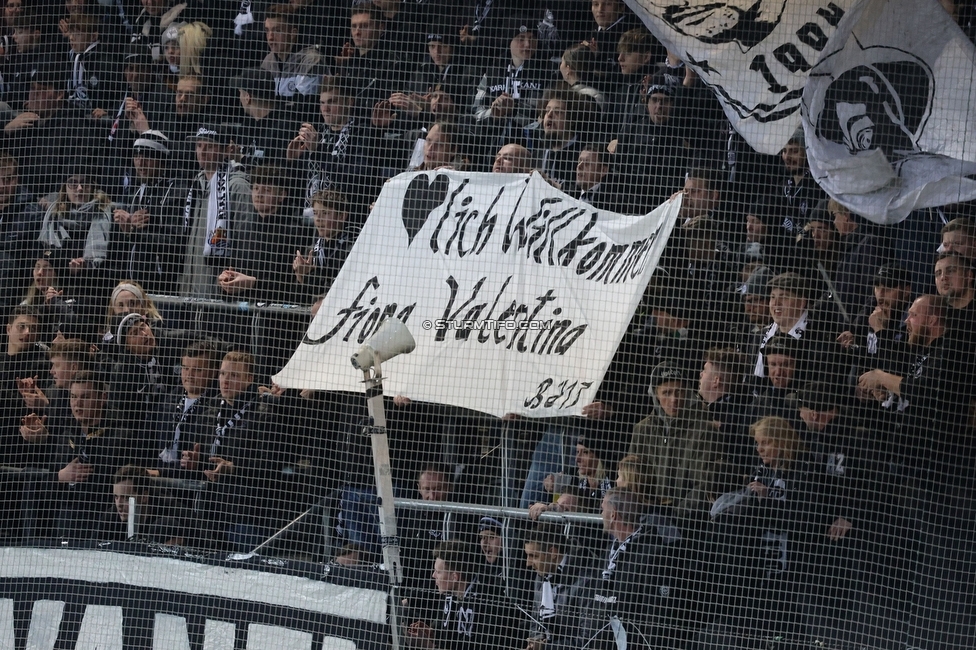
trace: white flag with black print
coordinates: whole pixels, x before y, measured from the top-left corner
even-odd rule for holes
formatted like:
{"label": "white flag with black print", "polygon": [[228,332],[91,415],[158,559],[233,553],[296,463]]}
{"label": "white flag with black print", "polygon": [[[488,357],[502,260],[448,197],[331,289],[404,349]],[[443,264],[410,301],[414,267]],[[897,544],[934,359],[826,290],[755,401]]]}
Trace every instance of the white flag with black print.
{"label": "white flag with black print", "polygon": [[718,97],[732,126],[757,152],[778,155],[800,125],[800,103],[809,73],[856,0],[625,0],[628,5],[667,48],[682,59]]}
{"label": "white flag with black print", "polygon": [[829,42],[819,63],[814,67],[803,95],[803,121],[809,164],[814,178],[830,195],[856,213],[877,223],[888,224],[903,221],[912,210],[976,199],[976,48],[936,0],[864,0],[847,16]]}

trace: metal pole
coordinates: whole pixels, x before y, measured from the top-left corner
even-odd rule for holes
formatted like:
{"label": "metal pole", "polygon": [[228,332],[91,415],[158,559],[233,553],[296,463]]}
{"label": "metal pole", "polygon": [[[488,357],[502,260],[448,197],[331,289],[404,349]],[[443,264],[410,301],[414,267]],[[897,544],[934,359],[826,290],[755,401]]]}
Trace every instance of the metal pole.
{"label": "metal pole", "polygon": [[388,440],[383,399],[382,376],[378,360],[372,371],[364,370],[366,400],[371,423],[368,430],[371,439],[376,487],[379,500],[378,509],[381,541],[384,563],[390,579],[390,620],[392,649],[400,650],[399,627],[397,612],[399,587],[402,582],[402,569],[400,559],[390,461]]}

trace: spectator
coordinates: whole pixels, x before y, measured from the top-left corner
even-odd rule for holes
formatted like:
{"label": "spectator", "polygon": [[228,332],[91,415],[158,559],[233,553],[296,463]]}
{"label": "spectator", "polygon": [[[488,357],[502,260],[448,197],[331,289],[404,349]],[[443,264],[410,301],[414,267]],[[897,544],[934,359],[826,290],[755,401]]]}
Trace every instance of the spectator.
{"label": "spectator", "polygon": [[749,350],[759,338],[764,330],[772,324],[769,308],[769,291],[768,282],[774,276],[767,266],[747,265],[743,268],[751,268],[745,283],[738,289],[741,296],[742,312],[744,316],[744,321],[738,331],[735,340],[735,348],[741,351]]}
{"label": "spectator", "polygon": [[593,100],[602,113],[606,102],[605,94],[594,86],[595,79],[599,62],[595,53],[586,44],[575,44],[564,51],[560,59],[559,71],[563,80],[573,91]]}
{"label": "spectator", "polygon": [[82,13],[68,17],[67,22],[67,37],[70,45],[72,61],[71,75],[68,80],[69,102],[90,117],[100,121],[119,104],[123,97],[123,85],[118,62],[114,56],[100,44],[98,20],[94,15]]}
{"label": "spectator", "polygon": [[972,520],[972,505],[976,491],[970,468],[976,463],[968,424],[973,367],[948,346],[945,323],[948,306],[942,296],[922,295],[909,308],[906,324],[911,348],[911,360],[904,374],[875,369],[861,375],[857,383],[863,394],[883,400],[883,391],[907,401],[903,425],[910,455],[905,460],[912,472],[912,493],[921,500],[911,527],[906,531],[919,553],[913,576],[913,601],[928,614],[913,622],[909,633],[926,645],[945,644],[964,647],[968,642],[971,625],[968,607],[944,609],[947,602],[960,603],[969,585],[963,576],[973,571],[974,559],[966,531]]}
{"label": "spectator", "polygon": [[485,563],[483,574],[483,579],[485,583],[499,589],[503,588],[506,561],[504,555],[504,539],[503,534],[504,526],[501,521],[489,516],[480,518],[478,529],[479,544]]}
{"label": "spectator", "polygon": [[98,156],[102,140],[95,133],[93,120],[86,114],[68,104],[61,67],[50,61],[38,71],[33,80],[24,111],[6,123],[3,128],[6,147],[18,164],[14,176],[19,179],[24,190],[37,199],[57,192],[67,175],[66,164],[82,159],[89,161],[91,171],[99,169]]}
{"label": "spectator", "polygon": [[196,157],[201,170],[193,181],[185,202],[184,225],[185,248],[182,268],[179,279],[179,293],[186,297],[213,298],[219,296],[217,280],[220,270],[240,264],[245,247],[245,238],[255,219],[253,206],[250,199],[251,189],[246,174],[229,156],[231,152],[230,140],[224,128],[202,123],[192,138],[196,143]]}
{"label": "spectator", "polygon": [[746,497],[738,508],[714,516],[709,532],[718,553],[715,564],[719,611],[735,637],[787,638],[799,641],[803,639],[803,614],[802,591],[808,571],[805,548],[808,544],[808,527],[806,522],[814,504],[803,459],[804,444],[788,421],[779,417],[764,417],[749,428],[758,454],[751,477],[744,480],[745,489],[740,493]]}
{"label": "spectator", "polygon": [[[685,169],[690,152],[686,149],[685,136],[677,125],[678,119],[673,113],[674,91],[659,75],[649,79],[645,99],[646,119],[635,119],[630,130],[621,136],[616,148],[615,170],[618,192],[631,196],[627,207],[629,212],[646,213],[659,205],[681,187],[681,175]],[[718,204],[719,193],[716,188],[712,202],[707,201],[709,195],[699,197],[703,183],[706,188],[716,186],[711,174],[705,170],[695,170],[686,178],[682,210],[685,222],[695,216],[713,213]]]}
{"label": "spectator", "polygon": [[493,592],[480,582],[477,570],[476,551],[468,544],[459,541],[442,543],[435,551],[432,577],[439,593],[445,597],[442,619],[434,623],[433,627],[425,621],[414,621],[407,627],[407,637],[419,648],[426,650],[453,648],[459,650],[490,650],[499,646],[507,647],[504,638],[510,629],[502,604],[502,595]]}
{"label": "spectator", "polygon": [[800,345],[796,339],[783,334],[778,334],[769,339],[761,354],[762,361],[764,365],[764,378],[759,381],[752,410],[754,419],[772,415],[789,419],[794,414],[791,399],[802,381],[800,377],[806,375],[799,350]]}
{"label": "spectator", "polygon": [[639,456],[644,464],[644,471],[653,478],[653,497],[651,504],[672,513],[683,529],[694,530],[704,524],[709,506],[709,500],[717,488],[720,450],[716,431],[704,409],[688,393],[688,381],[680,371],[666,362],[654,367],[650,387],[654,412],[635,426],[628,453]]}
{"label": "spectator", "polygon": [[802,427],[800,434],[810,449],[810,487],[819,507],[805,516],[810,533],[809,548],[815,569],[820,576],[814,587],[820,624],[836,629],[843,626],[854,606],[853,595],[858,588],[866,545],[872,534],[868,509],[879,508],[876,485],[880,455],[875,442],[866,430],[856,429],[841,411],[842,398],[838,387],[821,382],[810,382],[797,393],[798,412]]}
{"label": "spectator", "polygon": [[[108,179],[106,186],[114,197],[128,190],[133,182],[129,161],[134,141],[140,137],[139,127],[147,131],[149,122],[160,126],[173,122],[174,103],[169,91],[156,82],[153,72],[153,62],[146,47],[139,44],[130,44],[122,57],[122,71],[125,82],[124,96],[113,114],[109,116],[114,118],[108,131],[107,137],[111,168],[106,175]],[[143,119],[147,124],[136,124],[130,118],[140,112]]]}
{"label": "spectator", "polygon": [[601,147],[594,145],[584,145],[580,151],[576,168],[576,189],[579,193],[579,200],[601,210],[616,211],[618,207],[616,197],[611,194],[611,189],[607,183],[610,167],[607,159],[608,155]]}
{"label": "spectator", "polygon": [[357,106],[360,111],[369,111],[379,101],[390,96],[394,81],[402,71],[400,50],[387,33],[388,21],[381,11],[369,1],[352,7],[350,15],[350,31],[352,43],[344,46],[341,54],[336,57],[336,67],[339,74],[349,79],[357,98]]}
{"label": "spectator", "polygon": [[275,81],[267,70],[259,69],[246,69],[231,81],[231,86],[238,91],[240,103],[245,115],[243,123],[232,138],[239,148],[242,162],[249,170],[262,165],[280,165],[284,163],[286,150],[290,139],[297,130],[298,125],[289,113],[279,107],[278,97],[275,93]]}
{"label": "spectator", "polygon": [[737,486],[746,475],[753,463],[754,452],[748,436],[749,414],[749,396],[744,381],[748,367],[748,359],[731,348],[711,348],[704,354],[704,367],[699,376],[699,396],[718,433],[718,440],[724,465],[725,479]]}
{"label": "spectator", "polygon": [[133,145],[132,160],[135,176],[127,202],[113,211],[113,221],[108,248],[108,265],[113,273],[133,280],[157,293],[175,294],[175,281],[182,253],[176,244],[187,190],[184,184],[178,180],[176,171],[170,161],[170,140],[161,132],[149,130],[141,134]]}
{"label": "spectator", "polygon": [[639,456],[629,454],[620,459],[617,466],[617,478],[615,482],[615,487],[632,491],[640,497],[644,502],[649,504],[653,497],[651,493],[651,478],[644,473],[645,467]]}
{"label": "spectator", "polygon": [[279,436],[270,434],[267,428],[268,413],[265,402],[261,400],[254,379],[254,357],[248,352],[232,351],[223,356],[218,374],[219,398],[215,416],[216,427],[201,444],[186,453],[186,462],[180,464],[191,476],[208,482],[208,489],[202,506],[212,537],[221,546],[237,552],[248,552],[270,535],[272,521],[279,518],[277,486],[273,471],[280,455],[286,455]]}
{"label": "spectator", "polygon": [[164,52],[164,57],[168,67],[166,82],[172,89],[178,90],[175,85],[178,80],[190,75],[205,79],[209,76],[203,65],[205,51],[209,40],[213,34],[212,28],[204,22],[198,21],[189,23],[172,23],[162,34],[161,41]]}
{"label": "spectator", "polygon": [[686,223],[697,216],[705,216],[718,217],[718,211],[722,202],[721,181],[715,171],[706,167],[694,167],[685,175],[684,184],[681,190],[682,195],[682,203],[679,216]]}
{"label": "spectator", "polygon": [[954,253],[971,260],[976,259],[976,227],[969,218],[955,218],[944,225],[941,231],[941,244],[939,252]]}
{"label": "spectator", "polygon": [[417,167],[411,167],[409,171],[432,171],[440,169],[449,169],[455,171],[464,171],[467,166],[467,160],[462,157],[462,146],[457,127],[449,122],[438,121],[429,127],[423,141],[423,156],[422,161]]}
{"label": "spectator", "polygon": [[562,495],[568,493],[572,496],[572,511],[595,512],[603,496],[612,486],[604,464],[604,458],[607,454],[606,444],[594,437],[582,435],[578,439],[576,445],[576,465],[579,477],[574,478],[561,473],[548,475],[544,481],[545,491],[556,495],[557,499],[549,503],[537,502],[528,508],[530,519],[537,519],[542,512],[549,511],[561,512],[568,509],[558,499]]}
{"label": "spectator", "polygon": [[877,268],[873,284],[875,306],[869,312],[866,307],[856,315],[850,328],[839,335],[837,341],[846,351],[859,370],[857,376],[870,369],[900,367],[906,336],[904,324],[906,312],[912,296],[912,287],[909,274],[897,263],[886,263]]}
{"label": "spectator", "polygon": [[30,415],[42,409],[25,404],[25,396],[21,394],[21,387],[26,389],[28,385],[20,382],[30,380],[30,386],[36,385],[36,378],[45,374],[44,352],[37,345],[39,326],[39,314],[33,306],[17,306],[10,311],[6,322],[5,353],[0,358],[0,427],[4,439],[2,465],[22,467],[30,455],[25,443],[30,443],[18,428],[26,421],[40,421],[40,417]]}
{"label": "spectator", "polygon": [[145,0],[142,4],[142,9],[134,20],[132,41],[148,49],[154,62],[161,62],[163,57],[161,38],[163,34],[173,23],[177,23],[190,5],[182,3],[177,3],[173,0]]}
{"label": "spectator", "polygon": [[745,213],[745,245],[739,250],[745,260],[759,259],[776,274],[785,272],[793,263],[794,240],[783,226],[786,213],[785,201],[775,196],[761,198],[750,206]]}
{"label": "spectator", "polygon": [[112,203],[110,198],[98,188],[92,177],[84,173],[85,165],[77,162],[70,166],[71,172],[48,209],[42,222],[39,240],[44,247],[54,250],[73,278],[73,289],[86,303],[90,303],[107,288],[105,284],[110,235],[112,227]]}
{"label": "spectator", "polygon": [[201,121],[205,121],[217,110],[211,104],[211,90],[201,76],[189,74],[181,77],[176,83],[172,101],[172,111],[163,111],[157,116],[147,115],[140,102],[127,102],[125,115],[130,121],[131,129],[140,134],[150,130],[155,130],[166,134],[170,141],[169,147],[174,169],[187,176],[196,162],[192,137],[195,133]]}
{"label": "spectator", "polygon": [[[182,546],[190,536],[187,523],[188,513],[182,512],[154,491],[148,471],[143,467],[131,464],[120,467],[112,478],[112,490],[114,507],[103,514],[98,539],[108,541],[126,541],[132,539],[167,545]],[[130,502],[134,497],[136,506],[135,533],[131,539],[128,534],[128,525]]]}
{"label": "spectator", "polygon": [[71,419],[71,411],[68,396],[68,390],[73,379],[82,372],[93,370],[95,360],[91,346],[80,339],[65,339],[53,342],[47,352],[50,363],[51,384],[41,392],[36,377],[31,384],[21,386],[33,392],[33,399],[21,392],[27,407],[37,409],[34,413],[44,413],[52,424],[62,423]]}
{"label": "spectator", "polygon": [[3,99],[13,109],[19,111],[24,109],[32,81],[39,70],[56,52],[61,53],[60,45],[42,30],[41,13],[36,6],[29,5],[21,8],[21,12],[12,18],[12,34],[10,38],[15,46],[15,51],[7,51],[3,74],[5,86]]}
{"label": "spectator", "polygon": [[784,225],[788,232],[796,234],[803,223],[809,219],[813,210],[820,201],[827,197],[810,175],[806,154],[805,139],[802,131],[798,130],[791,138],[780,154],[786,173],[786,177],[782,182],[782,192],[786,199],[790,213],[790,217]]}
{"label": "spectator", "polygon": [[537,119],[537,102],[542,97],[543,89],[553,76],[543,61],[537,60],[538,38],[529,19],[512,18],[508,29],[509,49],[508,56],[493,58],[493,65],[481,76],[473,101],[473,111],[478,135],[483,147],[488,150],[493,150],[521,135],[521,130]]}
{"label": "spectator", "polygon": [[58,272],[52,264],[53,256],[51,250],[45,250],[38,257],[33,266],[32,276],[33,280],[21,304],[33,306],[38,310],[40,319],[39,340],[46,343],[52,341],[57,332],[69,332],[76,322],[74,306],[76,301],[71,298],[66,298],[58,278]]}
{"label": "spectator", "polygon": [[156,444],[156,423],[160,421],[167,392],[171,389],[156,355],[157,341],[151,325],[146,318],[136,312],[113,318],[113,338],[115,358],[112,368],[110,404],[115,421],[135,439],[139,441],[138,448],[144,452],[136,461],[146,463],[154,462],[153,450]]}
{"label": "spectator", "polygon": [[296,297],[290,255],[306,236],[306,229],[300,222],[300,199],[282,167],[263,166],[253,169],[250,177],[251,199],[257,218],[247,226],[246,236],[242,237],[236,266],[228,266],[217,278],[218,288],[227,295],[262,303],[295,303]]}
{"label": "spectator", "polygon": [[710,217],[698,216],[678,229],[676,255],[667,263],[668,275],[662,277],[653,306],[654,326],[661,335],[670,339],[662,342],[667,354],[686,359],[689,363],[696,364],[702,350],[712,346],[727,344],[730,331],[721,324],[733,321],[736,310],[730,290],[734,275],[719,239],[718,224]]}
{"label": "spectator", "polygon": [[639,638],[650,647],[669,647],[680,642],[678,592],[686,586],[680,583],[679,568],[676,564],[676,548],[681,538],[676,528],[654,510],[650,510],[636,494],[628,490],[616,488],[607,493],[602,502],[602,517],[604,530],[612,539],[602,571],[594,580],[592,602],[579,613],[579,646],[603,650],[616,647],[617,630],[626,631],[628,638]]}
{"label": "spectator", "polygon": [[317,95],[319,78],[319,67],[323,59],[317,47],[300,47],[299,42],[299,15],[295,6],[290,4],[273,4],[265,12],[264,29],[269,52],[261,63],[261,68],[272,75],[275,92],[279,97],[300,99]]}
{"label": "spectator", "polygon": [[588,40],[589,47],[594,51],[603,68],[604,74],[613,75],[618,71],[616,46],[621,36],[627,32],[640,26],[640,21],[631,13],[622,0],[591,0],[591,12],[594,24],[591,24],[591,31]]}
{"label": "spectator", "polygon": [[525,540],[524,547],[527,567],[536,573],[534,591],[534,616],[530,620],[530,635],[526,646],[527,650],[540,650],[544,648],[577,648],[579,616],[588,605],[586,587],[591,568],[589,560],[572,546],[557,527],[550,525],[541,525]]}
{"label": "spectator", "polygon": [[19,187],[18,164],[16,159],[8,153],[0,151],[0,231],[3,235],[3,240],[0,246],[0,279],[7,290],[4,297],[0,300],[0,306],[9,307],[15,303],[18,297],[23,296],[31,281],[31,261],[37,251],[36,242],[42,220],[42,214],[26,193]]}
{"label": "spectator", "polygon": [[510,143],[504,145],[500,148],[495,156],[491,171],[494,173],[510,173],[525,174],[531,172],[532,168],[531,159],[531,154],[524,146],[514,143]]}
{"label": "spectator", "polygon": [[613,124],[612,137],[617,140],[622,140],[640,120],[645,111],[646,83],[654,69],[650,64],[656,46],[655,39],[646,28],[638,27],[622,34],[616,45],[618,66],[620,74],[619,81],[610,96],[610,106],[608,112]]}
{"label": "spectator", "polygon": [[218,356],[211,342],[199,342],[189,345],[183,352],[180,370],[181,386],[171,393],[160,418],[159,461],[157,465],[165,476],[185,476],[193,454],[199,454],[205,445],[211,441],[217,424],[215,408],[217,404],[214,384],[219,368]]}
{"label": "spectator", "polygon": [[373,198],[375,148],[374,133],[369,127],[361,125],[354,112],[355,92],[343,79],[324,77],[320,85],[320,111],[325,125],[317,129],[309,123],[303,123],[297,134],[289,143],[287,149],[287,160],[302,160],[306,168],[306,216],[310,216],[312,195],[321,190],[331,190],[344,193],[357,207],[365,205],[366,201]]}
{"label": "spectator", "polygon": [[327,292],[342,266],[358,235],[359,228],[349,222],[349,206],[344,196],[339,192],[324,190],[316,193],[311,200],[315,228],[318,237],[306,255],[297,249],[292,268],[297,282],[303,286],[306,300],[311,296]]}
{"label": "spectator", "polygon": [[834,199],[829,199],[828,210],[833,218],[833,225],[839,235],[838,258],[833,276],[837,297],[843,305],[848,314],[853,315],[868,304],[871,296],[869,289],[872,283],[872,278],[885,255],[879,238],[868,223],[860,216],[852,213]]}
{"label": "spectator", "polygon": [[817,367],[822,375],[835,372],[826,356],[828,347],[822,327],[819,323],[814,323],[807,306],[809,288],[807,282],[799,275],[792,272],[777,275],[769,281],[770,295],[769,307],[773,322],[763,333],[758,346],[759,355],[756,361],[755,375],[760,378],[765,376],[762,353],[767,342],[776,334],[783,334],[801,342],[798,349],[804,361],[803,371],[811,370],[806,367],[806,359],[817,360],[822,364]]}
{"label": "spectator", "polygon": [[540,170],[559,187],[571,191],[580,152],[587,135],[586,127],[595,117],[596,113],[590,100],[561,88],[548,89],[543,95],[539,119],[543,133],[544,148],[540,145],[541,153]]}
{"label": "spectator", "polygon": [[111,293],[106,312],[104,326],[104,332],[114,334],[112,326],[114,316],[137,313],[145,317],[152,327],[162,325],[163,318],[150,297],[139,283],[128,280],[123,280],[116,285]]}
{"label": "spectator", "polygon": [[56,523],[57,536],[73,539],[86,539],[98,531],[92,524],[108,506],[111,481],[115,471],[134,451],[112,426],[107,416],[108,385],[91,372],[83,372],[74,377],[68,390],[73,419],[61,428],[48,430],[42,422],[32,434],[36,438],[46,438],[49,456],[51,501]]}

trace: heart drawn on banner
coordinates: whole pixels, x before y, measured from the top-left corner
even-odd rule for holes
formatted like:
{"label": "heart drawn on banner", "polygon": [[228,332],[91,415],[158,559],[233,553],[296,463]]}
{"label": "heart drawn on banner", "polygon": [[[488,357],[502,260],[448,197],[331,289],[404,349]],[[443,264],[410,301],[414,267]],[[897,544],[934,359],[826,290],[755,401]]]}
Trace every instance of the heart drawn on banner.
{"label": "heart drawn on banner", "polygon": [[423,227],[431,211],[442,204],[447,197],[450,183],[449,177],[443,174],[438,174],[432,182],[425,173],[411,180],[405,192],[401,209],[401,217],[408,236],[408,247],[412,242],[415,236]]}

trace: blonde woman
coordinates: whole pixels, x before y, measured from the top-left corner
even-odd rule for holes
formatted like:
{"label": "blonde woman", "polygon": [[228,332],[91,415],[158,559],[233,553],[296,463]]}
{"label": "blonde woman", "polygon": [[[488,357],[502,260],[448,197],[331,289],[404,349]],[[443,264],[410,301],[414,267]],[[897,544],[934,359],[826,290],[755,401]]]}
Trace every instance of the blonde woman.
{"label": "blonde woman", "polygon": [[53,251],[62,259],[68,260],[68,269],[72,275],[78,275],[85,269],[92,269],[101,266],[107,257],[112,220],[112,202],[105,193],[97,189],[87,175],[83,172],[71,174],[62,186],[56,198],[49,206],[43,220],[38,240],[47,248]]}
{"label": "blonde woman", "polygon": [[120,281],[112,291],[106,312],[104,331],[109,331],[114,317],[131,313],[137,313],[145,317],[154,328],[162,324],[163,318],[151,299],[140,284],[132,280],[127,279]]}

